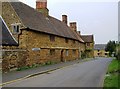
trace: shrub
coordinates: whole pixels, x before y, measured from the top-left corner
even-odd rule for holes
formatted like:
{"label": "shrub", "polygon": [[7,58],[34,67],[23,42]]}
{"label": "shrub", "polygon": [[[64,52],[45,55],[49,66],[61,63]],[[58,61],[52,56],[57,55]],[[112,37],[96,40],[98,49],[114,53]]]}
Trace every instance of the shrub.
{"label": "shrub", "polygon": [[118,60],[120,60],[120,50],[118,50],[117,57]]}
{"label": "shrub", "polygon": [[81,57],[82,59],[86,58],[86,56],[85,52],[81,52]]}

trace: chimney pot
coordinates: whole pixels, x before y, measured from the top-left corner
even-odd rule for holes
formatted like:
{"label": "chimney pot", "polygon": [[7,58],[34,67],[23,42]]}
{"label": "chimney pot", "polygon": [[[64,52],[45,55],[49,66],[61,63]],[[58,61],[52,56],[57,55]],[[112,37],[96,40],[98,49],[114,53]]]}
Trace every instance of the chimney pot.
{"label": "chimney pot", "polygon": [[49,14],[49,10],[47,8],[47,0],[36,0],[36,9],[40,12],[44,14],[46,16],[50,15]]}
{"label": "chimney pot", "polygon": [[62,23],[63,21],[66,25],[67,23],[67,15],[62,15]]}
{"label": "chimney pot", "polygon": [[70,28],[75,31],[77,32],[77,23],[75,22],[71,22],[70,24]]}
{"label": "chimney pot", "polygon": [[37,0],[36,3],[36,9],[47,8],[47,0]]}
{"label": "chimney pot", "polygon": [[81,35],[81,31],[77,31],[79,35]]}

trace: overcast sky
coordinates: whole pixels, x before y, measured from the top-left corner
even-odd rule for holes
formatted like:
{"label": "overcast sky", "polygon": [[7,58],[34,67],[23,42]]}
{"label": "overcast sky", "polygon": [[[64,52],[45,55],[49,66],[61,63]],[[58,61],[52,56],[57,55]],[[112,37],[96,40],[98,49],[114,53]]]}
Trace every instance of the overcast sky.
{"label": "overcast sky", "polygon": [[[81,34],[94,34],[95,39],[95,43],[102,43],[102,44],[106,43],[110,40],[114,40],[117,41],[118,39],[118,0],[48,0],[48,4],[49,14],[54,17],[60,20],[61,20],[61,17],[63,14],[68,15],[68,20],[69,22],[76,21],[77,23],[78,30],[82,31],[81,32]],[[19,0],[29,5],[34,8],[35,8],[36,0]]]}

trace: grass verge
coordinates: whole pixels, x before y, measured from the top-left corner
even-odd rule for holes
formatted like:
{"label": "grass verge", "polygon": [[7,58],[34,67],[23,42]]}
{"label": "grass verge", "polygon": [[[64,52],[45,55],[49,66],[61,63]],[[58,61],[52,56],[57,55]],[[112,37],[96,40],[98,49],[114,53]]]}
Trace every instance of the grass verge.
{"label": "grass verge", "polygon": [[104,89],[109,87],[113,87],[117,89],[120,89],[120,84],[119,86],[120,82],[120,60],[118,60],[114,59],[109,66],[108,69],[104,82]]}

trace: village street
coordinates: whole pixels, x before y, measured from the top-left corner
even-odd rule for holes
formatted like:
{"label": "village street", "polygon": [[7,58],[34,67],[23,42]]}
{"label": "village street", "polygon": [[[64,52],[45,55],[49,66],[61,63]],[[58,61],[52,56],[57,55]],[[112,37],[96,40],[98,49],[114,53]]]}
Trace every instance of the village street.
{"label": "village street", "polygon": [[73,65],[69,66],[53,71],[43,74],[39,75],[36,75],[36,76],[21,80],[22,81],[18,81],[10,84],[8,84],[3,87],[102,87],[103,82],[107,69],[109,63],[111,62],[112,58],[99,58],[96,60],[94,60],[86,62],[81,63],[77,63]]}

